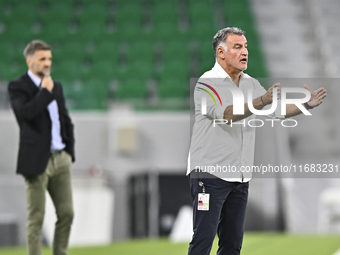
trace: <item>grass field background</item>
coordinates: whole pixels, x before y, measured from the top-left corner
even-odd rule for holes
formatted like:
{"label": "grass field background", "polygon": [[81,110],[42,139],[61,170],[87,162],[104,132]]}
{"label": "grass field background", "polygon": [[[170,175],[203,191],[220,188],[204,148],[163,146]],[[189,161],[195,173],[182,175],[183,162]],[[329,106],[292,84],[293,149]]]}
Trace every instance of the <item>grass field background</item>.
{"label": "grass field background", "polygon": [[[340,247],[340,235],[324,235],[320,236],[314,235],[294,235],[271,233],[245,233],[243,248],[241,254],[244,255],[333,255]],[[107,246],[95,247],[70,248],[69,255],[174,255],[187,254],[188,244],[186,243],[173,244],[167,239],[140,239],[131,241],[117,242]],[[0,248],[0,255],[26,255],[24,247],[16,247],[14,248]],[[43,250],[43,255],[53,255],[50,248],[44,247]],[[215,240],[211,254],[216,254],[217,248],[217,240]]]}

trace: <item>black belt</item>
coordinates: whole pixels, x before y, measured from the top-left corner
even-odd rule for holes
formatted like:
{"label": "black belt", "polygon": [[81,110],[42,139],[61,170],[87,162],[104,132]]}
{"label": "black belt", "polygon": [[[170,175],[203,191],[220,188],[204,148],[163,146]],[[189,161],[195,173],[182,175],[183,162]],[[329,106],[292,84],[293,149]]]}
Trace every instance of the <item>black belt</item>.
{"label": "black belt", "polygon": [[60,150],[57,150],[51,151],[51,154],[61,154],[63,150],[64,149]]}

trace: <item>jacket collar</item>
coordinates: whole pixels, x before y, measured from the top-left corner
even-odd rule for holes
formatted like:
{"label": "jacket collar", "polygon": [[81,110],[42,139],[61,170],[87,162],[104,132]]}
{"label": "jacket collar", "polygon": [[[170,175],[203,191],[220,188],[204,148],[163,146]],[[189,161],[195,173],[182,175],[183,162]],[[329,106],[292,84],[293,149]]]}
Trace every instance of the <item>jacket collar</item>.
{"label": "jacket collar", "polygon": [[30,78],[34,83],[37,87],[39,87],[41,83],[42,79],[38,77],[34,74],[32,74],[34,73],[30,70],[29,69],[27,73]]}

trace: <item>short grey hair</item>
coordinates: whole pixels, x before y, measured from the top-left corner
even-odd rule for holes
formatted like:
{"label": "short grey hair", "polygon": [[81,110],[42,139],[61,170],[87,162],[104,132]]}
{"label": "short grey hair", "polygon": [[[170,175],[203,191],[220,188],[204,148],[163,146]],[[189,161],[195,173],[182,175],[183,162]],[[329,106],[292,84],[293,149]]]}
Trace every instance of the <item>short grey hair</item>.
{"label": "short grey hair", "polygon": [[24,52],[24,57],[26,58],[34,55],[36,51],[43,50],[51,50],[51,46],[50,46],[46,43],[44,41],[38,40],[33,40],[25,47]]}
{"label": "short grey hair", "polygon": [[213,38],[213,47],[215,58],[217,58],[217,48],[220,46],[225,46],[225,43],[229,34],[233,34],[240,35],[240,36],[245,35],[245,31],[241,30],[240,28],[234,27],[227,27],[218,31]]}

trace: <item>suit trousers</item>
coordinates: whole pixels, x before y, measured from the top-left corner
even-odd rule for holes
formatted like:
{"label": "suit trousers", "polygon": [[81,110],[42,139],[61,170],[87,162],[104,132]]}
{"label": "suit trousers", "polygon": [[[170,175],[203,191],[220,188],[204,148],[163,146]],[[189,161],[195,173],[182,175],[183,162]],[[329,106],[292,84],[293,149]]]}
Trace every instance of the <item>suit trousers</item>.
{"label": "suit trousers", "polygon": [[44,173],[38,176],[25,176],[26,189],[27,193],[27,206],[28,210],[27,227],[27,247],[29,255],[41,255],[41,232],[45,210],[45,193],[48,192],[54,204],[57,216],[57,221],[55,225],[55,228],[53,244],[53,255],[66,255],[73,216],[73,208],[71,182],[71,156],[66,152],[62,150],[51,154],[46,170]]}
{"label": "suit trousers", "polygon": [[[193,226],[194,234],[189,246],[188,255],[209,255],[215,237],[217,233],[219,239],[217,255],[239,255],[242,245],[244,230],[244,226],[245,216],[248,194],[249,183],[231,182],[227,182],[208,173],[201,173],[191,172],[189,180],[191,192],[193,200]],[[199,185],[199,181],[203,183],[206,193],[210,194],[209,211],[198,210],[198,193],[203,193],[203,187]]]}

